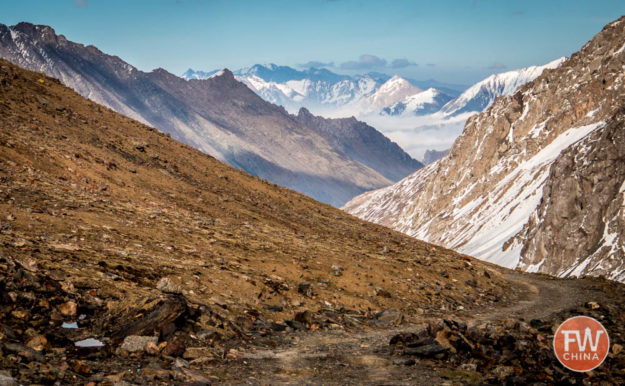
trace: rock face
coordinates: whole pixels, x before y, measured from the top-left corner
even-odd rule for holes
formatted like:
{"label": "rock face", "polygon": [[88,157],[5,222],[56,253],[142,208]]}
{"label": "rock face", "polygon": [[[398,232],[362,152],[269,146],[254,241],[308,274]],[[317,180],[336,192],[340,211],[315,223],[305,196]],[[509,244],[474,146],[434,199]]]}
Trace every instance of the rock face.
{"label": "rock face", "polygon": [[498,99],[487,111],[468,120],[463,133],[455,142],[448,156],[430,165],[392,186],[357,197],[343,208],[362,218],[389,226],[413,236],[449,247],[504,266],[559,275],[604,275],[623,282],[623,168],[622,132],[623,128],[623,66],[625,62],[625,19],[621,18],[607,26],[577,53],[556,68],[546,70],[535,80],[523,86],[512,96]]}
{"label": "rock face", "polygon": [[[339,142],[332,144],[279,107],[263,100],[242,83],[238,82],[230,71],[224,70],[205,80],[185,80],[160,69],[147,73],[140,71],[117,57],[104,54],[95,47],[70,42],[63,35],[56,35],[52,28],[23,23],[10,27],[0,25],[0,56],[24,68],[45,73],[56,78],[82,95],[127,116],[153,126],[177,139],[244,171],[309,195],[321,201],[335,205],[341,205],[354,196],[368,190],[386,186],[416,170],[418,164],[400,149],[395,147],[391,150],[402,155],[386,154],[390,163],[384,167],[400,170],[394,179],[388,179],[378,170],[373,169],[343,153],[340,149],[350,145]],[[379,154],[388,149],[387,140],[380,143]]]}
{"label": "rock face", "polygon": [[601,130],[597,130],[561,153],[552,166],[543,191],[543,199],[526,227],[518,236],[516,242],[522,244],[520,267],[537,269],[560,276],[594,274],[625,282],[625,110],[621,110]]}

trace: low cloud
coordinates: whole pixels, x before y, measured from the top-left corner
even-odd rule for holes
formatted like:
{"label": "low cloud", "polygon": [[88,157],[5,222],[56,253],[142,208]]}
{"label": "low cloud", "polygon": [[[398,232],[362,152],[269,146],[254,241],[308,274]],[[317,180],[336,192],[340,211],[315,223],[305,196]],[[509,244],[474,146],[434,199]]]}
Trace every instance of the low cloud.
{"label": "low cloud", "polygon": [[504,64],[500,62],[496,62],[489,66],[488,69],[493,70],[502,70],[507,68],[508,67]]}
{"label": "low cloud", "polygon": [[317,68],[328,67],[332,67],[334,66],[334,62],[330,62],[314,61],[315,60],[300,64],[299,66],[303,68]]}
{"label": "low cloud", "polygon": [[74,6],[77,8],[85,8],[89,6],[88,0],[74,0]]}
{"label": "low cloud", "polygon": [[404,58],[400,58],[392,61],[390,65],[391,68],[395,68],[395,69],[408,67],[413,66],[417,66],[417,63]]}
{"label": "low cloud", "polygon": [[341,63],[340,66],[341,69],[350,70],[365,70],[382,67],[386,66],[387,61],[374,55],[365,54],[360,56],[359,60],[353,61],[349,61]]}

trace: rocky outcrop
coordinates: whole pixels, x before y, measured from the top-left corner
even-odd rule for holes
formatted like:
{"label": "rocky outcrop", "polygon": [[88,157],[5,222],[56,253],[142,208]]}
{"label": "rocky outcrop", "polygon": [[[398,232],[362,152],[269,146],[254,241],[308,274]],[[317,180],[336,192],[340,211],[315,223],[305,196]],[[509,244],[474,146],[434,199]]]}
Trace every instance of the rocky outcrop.
{"label": "rocky outcrop", "polygon": [[610,353],[603,364],[591,372],[581,372],[565,371],[553,352],[553,341],[549,338],[560,324],[569,318],[581,315],[586,315],[601,321],[613,336],[625,332],[624,325],[614,320],[623,320],[625,313],[618,307],[611,307],[592,302],[587,302],[583,305],[557,312],[546,317],[518,320],[509,317],[502,320],[468,324],[465,320],[453,319],[432,320],[411,331],[407,331],[394,335],[389,342],[393,363],[405,366],[413,366],[419,361],[430,360],[439,365],[455,370],[451,373],[459,384],[486,384],[490,385],[505,384],[525,385],[530,384],[584,384],[593,382],[611,384],[619,384],[623,382],[623,374],[619,369],[625,362],[624,358],[618,355],[624,350],[618,342],[614,344]]}
{"label": "rocky outcrop", "polygon": [[431,149],[432,150],[427,150],[424,155],[423,162],[425,164],[429,164],[434,162],[440,159],[445,156],[449,153],[449,149],[439,151]]}
{"label": "rocky outcrop", "polygon": [[84,96],[129,117],[151,125],[179,140],[249,173],[309,195],[321,201],[335,205],[341,205],[354,196],[368,190],[386,186],[416,169],[410,170],[415,163],[410,157],[399,158],[391,165],[405,172],[397,174],[394,180],[384,177],[380,172],[352,158],[340,150],[348,144],[338,143],[332,144],[279,107],[263,100],[242,83],[238,82],[230,71],[224,70],[208,79],[187,81],[160,68],[148,73],[138,70],[118,57],[108,55],[93,47],[71,42],[50,27],[21,23],[11,27],[0,25],[0,56],[24,68],[42,72],[54,77]]}
{"label": "rocky outcrop", "polygon": [[547,272],[560,276],[593,274],[602,275],[614,280],[625,281],[625,110],[621,110],[603,127],[562,152],[553,164],[543,190],[543,199],[528,224],[515,240],[523,245],[519,267],[526,270]]}
{"label": "rocky outcrop", "polygon": [[501,265],[563,276],[585,274],[606,275],[620,280],[623,261],[619,235],[622,230],[618,217],[623,203],[620,198],[623,160],[618,144],[624,93],[625,35],[625,17],[607,26],[578,52],[555,69],[547,69],[535,80],[523,86],[513,96],[497,99],[487,111],[469,119],[462,134],[455,142],[448,156],[422,169],[393,186],[357,197],[345,206],[346,210],[365,219],[387,225],[418,238],[441,244]]}

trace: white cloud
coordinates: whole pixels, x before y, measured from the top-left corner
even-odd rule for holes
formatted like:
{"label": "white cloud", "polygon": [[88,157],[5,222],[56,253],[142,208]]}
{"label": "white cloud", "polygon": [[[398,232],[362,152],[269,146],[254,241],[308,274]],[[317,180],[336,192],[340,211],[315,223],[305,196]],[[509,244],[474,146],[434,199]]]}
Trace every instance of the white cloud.
{"label": "white cloud", "polygon": [[417,63],[414,62],[404,58],[400,58],[393,60],[390,65],[391,68],[403,68],[413,66],[417,66]]}
{"label": "white cloud", "polygon": [[356,61],[348,61],[340,64],[340,68],[350,70],[363,70],[377,68],[386,66],[387,61],[374,55],[364,54]]}

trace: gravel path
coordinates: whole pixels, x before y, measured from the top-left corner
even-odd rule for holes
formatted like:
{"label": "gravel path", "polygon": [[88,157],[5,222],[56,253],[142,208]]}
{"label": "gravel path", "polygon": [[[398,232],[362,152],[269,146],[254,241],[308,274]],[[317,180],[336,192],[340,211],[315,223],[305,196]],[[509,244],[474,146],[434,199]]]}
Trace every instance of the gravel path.
{"label": "gravel path", "polygon": [[[257,384],[398,384],[454,384],[443,376],[444,370],[429,361],[417,361],[416,365],[408,366],[392,363],[399,358],[390,356],[389,339],[399,332],[417,332],[425,327],[425,323],[384,329],[361,331],[331,330],[293,335],[291,343],[271,349],[253,348],[244,353],[235,372],[230,364],[232,381]],[[541,275],[531,275],[509,271],[502,274],[517,289],[516,300],[503,306],[487,309],[480,313],[461,312],[448,317],[463,319],[470,325],[510,318],[528,320],[546,317],[555,312],[602,298],[601,289],[584,280],[560,280]]]}

